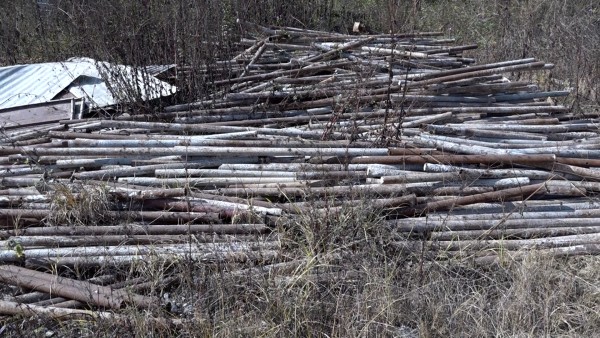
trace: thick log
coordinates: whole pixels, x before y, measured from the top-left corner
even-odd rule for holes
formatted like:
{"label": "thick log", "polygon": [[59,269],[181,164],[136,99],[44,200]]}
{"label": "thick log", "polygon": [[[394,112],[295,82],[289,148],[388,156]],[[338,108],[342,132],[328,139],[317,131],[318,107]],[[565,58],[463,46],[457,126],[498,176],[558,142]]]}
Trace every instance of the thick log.
{"label": "thick log", "polygon": [[[129,325],[131,319],[127,317],[110,312],[104,311],[96,311],[72,309],[53,307],[40,306],[28,304],[19,304],[19,303],[2,300],[0,302],[0,314],[7,315],[12,315],[28,317],[46,316],[56,320],[105,320],[118,323],[125,325]],[[153,318],[145,318],[150,322],[166,327],[183,325],[183,321],[179,319]]]}
{"label": "thick log", "polygon": [[97,285],[88,282],[78,281],[19,267],[12,265],[0,266],[0,280],[8,284],[24,287],[35,290],[57,295],[87,303],[89,303],[99,306],[117,309],[123,308],[128,303],[132,303],[138,307],[145,308],[155,305],[159,303],[158,299],[151,297],[129,294],[127,292],[114,290],[110,288]]}
{"label": "thick log", "polygon": [[111,312],[102,311],[80,310],[60,308],[18,303],[4,300],[0,300],[0,314],[7,315],[15,315],[27,317],[47,316],[47,317],[59,320],[71,319],[76,320],[96,320],[101,319],[115,321],[124,323],[128,322],[125,318]]}
{"label": "thick log", "polygon": [[142,256],[161,255],[167,256],[172,255],[182,255],[195,253],[212,252],[243,251],[248,251],[268,249],[272,250],[277,248],[279,244],[272,242],[234,242],[228,243],[224,242],[196,244],[192,246],[188,243],[140,246],[136,245],[103,246],[83,247],[74,247],[35,249],[26,249],[22,254],[13,250],[0,250],[0,261],[5,262],[17,262],[27,259],[39,259],[51,257],[75,257],[98,256],[131,256],[138,255]]}

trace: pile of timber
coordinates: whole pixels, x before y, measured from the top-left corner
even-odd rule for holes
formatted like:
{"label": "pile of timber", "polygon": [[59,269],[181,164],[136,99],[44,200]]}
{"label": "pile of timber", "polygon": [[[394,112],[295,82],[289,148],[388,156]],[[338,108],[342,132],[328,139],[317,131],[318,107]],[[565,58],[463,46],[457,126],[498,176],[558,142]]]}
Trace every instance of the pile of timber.
{"label": "pile of timber", "polygon": [[[432,259],[474,259],[481,262],[495,261],[501,255],[536,249],[558,256],[600,253],[600,204],[594,195],[600,190],[600,141],[597,116],[575,115],[554,100],[569,94],[564,91],[545,91],[527,80],[508,81],[510,77],[535,78],[530,74],[550,70],[553,66],[532,58],[478,65],[463,53],[477,46],[460,45],[436,32],[356,36],[287,28],[260,28],[256,38],[241,39],[242,53],[201,70],[214,87],[214,94],[201,101],[169,107],[158,113],[62,121],[57,124],[3,131],[0,142],[0,216],[0,262],[14,264],[0,269],[0,281],[39,291],[23,298],[33,305],[89,303],[104,307],[119,307],[125,300],[142,307],[150,300],[116,293],[103,303],[65,287],[90,282],[65,280],[61,287],[74,292],[52,293],[62,299],[48,302],[51,284],[35,283],[39,267],[90,267],[133,264],[156,256],[166,259],[192,259],[205,262],[248,262],[267,267],[285,262],[276,228],[308,212],[326,217],[368,200],[372,210],[386,216],[382,226],[390,226],[398,236],[397,247],[408,251],[427,251]],[[16,297],[5,308],[23,302]]]}

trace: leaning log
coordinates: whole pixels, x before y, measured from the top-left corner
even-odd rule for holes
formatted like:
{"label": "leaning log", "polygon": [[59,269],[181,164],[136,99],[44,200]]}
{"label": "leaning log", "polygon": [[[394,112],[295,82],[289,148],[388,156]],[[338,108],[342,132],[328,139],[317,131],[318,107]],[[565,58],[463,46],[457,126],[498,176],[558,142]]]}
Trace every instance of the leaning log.
{"label": "leaning log", "polygon": [[87,303],[89,303],[99,306],[115,309],[123,308],[127,303],[131,303],[138,307],[145,308],[158,304],[158,300],[152,297],[142,296],[128,293],[123,291],[119,291],[86,282],[69,279],[28,269],[22,268],[12,265],[0,266],[0,280],[5,283],[57,295]]}

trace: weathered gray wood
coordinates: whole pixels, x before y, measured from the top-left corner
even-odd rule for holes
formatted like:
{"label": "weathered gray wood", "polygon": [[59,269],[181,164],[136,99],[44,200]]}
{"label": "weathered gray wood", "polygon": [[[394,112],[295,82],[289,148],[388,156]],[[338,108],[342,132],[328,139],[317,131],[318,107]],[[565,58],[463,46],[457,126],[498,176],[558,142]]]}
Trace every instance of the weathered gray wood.
{"label": "weathered gray wood", "polygon": [[351,160],[351,164],[374,164],[378,163],[385,164],[393,164],[397,165],[402,163],[413,164],[438,163],[451,164],[522,164],[526,165],[539,164],[552,164],[557,156],[550,154],[528,155],[490,155],[486,154],[464,155],[448,154],[450,155],[426,155],[414,156],[410,155],[406,156],[368,156],[356,157]]}
{"label": "weathered gray wood", "polygon": [[521,219],[497,219],[461,220],[457,221],[453,220],[438,222],[417,218],[413,219],[392,221],[397,231],[408,232],[425,232],[439,230],[478,230],[501,229],[549,228],[558,227],[598,226],[600,223],[596,218],[574,218],[555,219],[550,223],[547,218],[538,219],[530,218],[526,222]]}
{"label": "weathered gray wood", "polygon": [[438,231],[434,232],[430,235],[431,240],[465,240],[498,239],[503,239],[506,241],[518,238],[536,238],[556,236],[562,236],[584,234],[595,234],[600,233],[600,226],[589,226],[573,227],[542,228],[512,229],[482,230]]}
{"label": "weathered gray wood", "polygon": [[197,156],[382,156],[388,154],[388,149],[384,148],[285,148],[270,147],[268,148],[248,147],[227,147],[177,146],[168,148],[162,147],[143,147],[121,148],[117,147],[111,148],[53,148],[31,149],[32,152],[39,156],[86,156],[90,155],[101,156],[117,156],[121,155],[144,156],[163,156],[174,155]]}
{"label": "weathered gray wood", "polygon": [[[353,212],[379,212],[388,219],[383,223],[406,238],[394,244],[399,248],[425,253],[427,259],[472,258],[473,250],[504,249],[517,257],[516,250],[537,248],[554,255],[598,253],[596,220],[600,207],[592,198],[600,189],[599,118],[586,112],[574,117],[566,106],[554,105],[549,99],[566,95],[567,91],[544,91],[529,81],[512,82],[501,74],[548,69],[551,65],[530,58],[479,65],[461,53],[475,45],[454,46],[452,39],[432,38],[432,34],[350,36],[288,27],[273,28],[255,27],[265,34],[258,39],[243,39],[240,45],[251,47],[233,57],[195,70],[197,75],[219,88],[200,101],[170,107],[151,113],[116,114],[110,117],[58,121],[59,129],[49,125],[12,129],[0,143],[0,245],[5,259],[38,266],[98,267],[103,264],[131,264],[158,255],[163,259],[196,259],[206,263],[251,261],[255,264],[277,264],[282,257],[277,236],[280,227],[307,215],[318,217],[346,217]],[[107,204],[98,225],[47,227],[57,209],[77,214],[70,206],[84,201],[89,184],[102,188]],[[24,260],[6,245],[19,241],[25,250]],[[71,299],[50,299],[45,304],[64,305],[73,304]],[[479,263],[498,257],[479,257]],[[189,237],[196,238],[190,251]],[[429,249],[441,249],[439,255]]]}

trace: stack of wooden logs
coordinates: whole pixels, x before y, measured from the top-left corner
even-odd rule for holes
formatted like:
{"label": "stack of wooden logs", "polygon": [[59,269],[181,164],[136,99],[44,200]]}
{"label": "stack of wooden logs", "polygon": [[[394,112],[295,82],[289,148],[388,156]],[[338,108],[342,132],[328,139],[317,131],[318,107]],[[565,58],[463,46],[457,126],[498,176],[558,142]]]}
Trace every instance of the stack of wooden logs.
{"label": "stack of wooden logs", "polygon": [[[485,263],[513,251],[515,256],[534,247],[554,255],[596,254],[600,252],[600,204],[594,196],[600,189],[600,159],[597,116],[575,115],[554,100],[569,94],[565,91],[544,91],[528,80],[508,81],[508,78],[532,79],[553,66],[532,58],[478,65],[463,53],[476,45],[457,45],[437,32],[408,34],[355,36],[288,28],[260,28],[260,37],[240,40],[245,49],[238,55],[202,70],[215,87],[213,96],[197,102],[167,107],[161,113],[120,115],[110,119],[67,120],[33,128],[4,131],[1,138],[0,261],[30,267],[129,264],[154,256],[215,261],[253,261],[257,264],[275,264],[283,259],[274,226],[308,212],[327,216],[368,199],[372,209],[387,217],[382,226],[390,226],[398,235],[397,246],[407,250],[426,250],[432,259],[473,259]],[[19,281],[1,275],[1,279],[11,284]]]}

